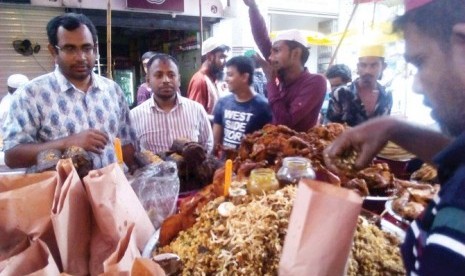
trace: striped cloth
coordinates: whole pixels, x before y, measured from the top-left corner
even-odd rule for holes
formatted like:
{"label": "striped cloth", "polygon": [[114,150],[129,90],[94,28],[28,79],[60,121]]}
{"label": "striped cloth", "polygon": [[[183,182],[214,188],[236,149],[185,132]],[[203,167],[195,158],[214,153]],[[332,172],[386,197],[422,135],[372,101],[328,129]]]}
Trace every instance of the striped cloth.
{"label": "striped cloth", "polygon": [[149,150],[155,153],[159,153],[169,150],[174,140],[181,138],[200,143],[210,153],[213,147],[213,138],[211,126],[204,108],[198,103],[181,96],[178,94],[174,108],[170,112],[165,112],[156,105],[153,98],[149,99],[133,109],[130,114],[131,118],[131,122],[135,130],[137,139],[139,141],[138,150]]}
{"label": "striped cloth", "polygon": [[408,275],[465,275],[465,132],[452,144],[435,157],[434,161],[439,165],[439,177],[442,184],[440,193],[428,206],[422,216],[412,223],[407,233],[405,241],[402,247],[402,254]]}

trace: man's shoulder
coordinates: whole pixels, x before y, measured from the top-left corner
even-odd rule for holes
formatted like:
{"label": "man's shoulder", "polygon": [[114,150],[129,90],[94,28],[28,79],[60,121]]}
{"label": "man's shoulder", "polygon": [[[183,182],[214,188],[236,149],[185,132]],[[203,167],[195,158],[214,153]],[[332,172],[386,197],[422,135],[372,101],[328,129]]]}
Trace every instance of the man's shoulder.
{"label": "man's shoulder", "polygon": [[103,76],[97,75],[98,74],[93,74],[93,79],[96,81],[97,85],[102,85],[108,87],[114,87],[119,86],[116,82],[110,79]]}
{"label": "man's shoulder", "polygon": [[201,104],[193,100],[183,96],[179,95],[178,96],[179,102],[184,105],[188,107],[189,108],[196,110],[203,110],[204,108]]}
{"label": "man's shoulder", "polygon": [[149,99],[131,109],[130,113],[133,114],[138,114],[145,111],[146,110],[150,109],[151,101],[151,99]]}
{"label": "man's shoulder", "polygon": [[195,72],[193,76],[192,76],[190,81],[191,83],[194,82],[200,82],[198,81],[204,82],[205,80],[205,78],[206,74],[200,70],[196,72]]}
{"label": "man's shoulder", "polygon": [[311,85],[314,87],[321,87],[321,90],[325,90],[323,91],[326,92],[326,88],[327,82],[326,78],[322,75],[308,72],[306,69],[304,73],[300,75],[301,81],[306,85]]}

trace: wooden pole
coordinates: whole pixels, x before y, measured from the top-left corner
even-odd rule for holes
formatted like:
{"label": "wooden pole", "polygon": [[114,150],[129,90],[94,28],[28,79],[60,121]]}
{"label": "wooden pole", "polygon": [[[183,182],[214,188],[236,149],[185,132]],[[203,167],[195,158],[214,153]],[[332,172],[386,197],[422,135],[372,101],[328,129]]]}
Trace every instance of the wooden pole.
{"label": "wooden pole", "polygon": [[347,32],[349,28],[351,22],[353,18],[358,7],[359,3],[357,2],[354,6],[352,13],[348,21],[344,31],[338,44],[331,58],[328,68],[333,65],[333,64],[338,53],[338,51],[342,43],[345,38]]}
{"label": "wooden pole", "polygon": [[200,40],[199,44],[200,48],[200,53],[202,52],[203,42],[203,24],[202,7],[202,0],[199,0],[199,13],[200,35]]}
{"label": "wooden pole", "polygon": [[111,50],[112,48],[111,46],[112,42],[111,37],[112,37],[111,28],[111,0],[108,0],[107,9],[107,78],[112,79],[112,54]]}

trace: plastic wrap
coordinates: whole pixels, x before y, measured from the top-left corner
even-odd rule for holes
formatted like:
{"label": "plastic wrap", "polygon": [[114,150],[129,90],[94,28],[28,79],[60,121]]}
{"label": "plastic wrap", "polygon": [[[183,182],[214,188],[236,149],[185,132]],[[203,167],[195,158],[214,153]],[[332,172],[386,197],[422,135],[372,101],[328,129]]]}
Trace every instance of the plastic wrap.
{"label": "plastic wrap", "polygon": [[177,170],[176,163],[171,161],[167,161],[156,164],[152,164],[145,167],[137,172],[131,185],[137,195],[148,215],[151,221],[156,229],[160,227],[165,218],[175,213],[176,209],[176,203],[179,195],[180,183]]}

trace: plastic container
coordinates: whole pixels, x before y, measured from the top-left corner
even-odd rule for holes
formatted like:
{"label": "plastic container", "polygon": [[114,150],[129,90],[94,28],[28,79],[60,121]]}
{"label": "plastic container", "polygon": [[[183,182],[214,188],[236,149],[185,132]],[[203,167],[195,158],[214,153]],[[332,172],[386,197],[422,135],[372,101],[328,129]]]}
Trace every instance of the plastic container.
{"label": "plastic container", "polygon": [[313,170],[309,159],[302,157],[287,157],[283,159],[283,163],[282,167],[278,170],[277,174],[277,178],[281,186],[281,187],[286,185],[293,184],[297,184],[300,179],[304,178],[311,179],[315,179],[315,173]]}
{"label": "plastic container", "polygon": [[279,183],[273,170],[268,168],[259,168],[251,171],[250,177],[247,185],[247,189],[249,194],[256,195],[260,195],[268,191],[277,190],[279,187]]}

